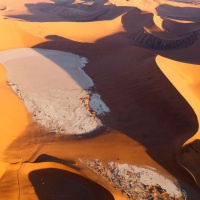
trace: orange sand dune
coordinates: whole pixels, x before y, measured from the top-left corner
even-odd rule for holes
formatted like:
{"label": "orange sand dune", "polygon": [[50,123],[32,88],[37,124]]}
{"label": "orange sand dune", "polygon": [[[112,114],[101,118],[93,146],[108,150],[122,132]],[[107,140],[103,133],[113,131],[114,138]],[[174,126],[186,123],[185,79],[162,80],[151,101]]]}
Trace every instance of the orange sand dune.
{"label": "orange sand dune", "polygon": [[[57,132],[51,134],[34,121],[34,117],[28,112],[22,99],[16,95],[7,82],[9,78],[4,66],[0,66],[0,136],[1,140],[0,149],[0,199],[61,199],[65,198],[82,199],[120,200],[132,198],[137,198],[139,181],[128,182],[121,188],[132,185],[131,190],[127,192],[116,185],[105,174],[106,166],[111,162],[116,163],[120,166],[144,166],[154,170],[177,186],[180,196],[174,199],[181,199],[196,200],[200,199],[199,150],[199,66],[200,62],[199,51],[199,24],[200,20],[199,5],[164,1],[127,1],[111,0],[110,2],[102,0],[88,1],[36,0],[27,1],[7,0],[0,0],[0,25],[1,51],[25,47],[34,48],[50,49],[73,53],[87,58],[88,62],[84,70],[94,83],[91,92],[98,92],[105,103],[110,109],[110,113],[99,117],[105,127],[90,134],[74,137],[70,137]],[[163,183],[158,181],[158,185],[149,185],[144,182],[140,191],[140,195],[146,194],[145,199],[163,197],[164,193],[170,196],[169,192],[161,187]],[[125,179],[128,174],[121,177],[117,175],[118,185]],[[85,164],[82,160],[91,161],[91,166]],[[43,57],[53,63],[52,57]],[[10,54],[11,66],[14,61]],[[23,57],[19,63],[24,63]]]}

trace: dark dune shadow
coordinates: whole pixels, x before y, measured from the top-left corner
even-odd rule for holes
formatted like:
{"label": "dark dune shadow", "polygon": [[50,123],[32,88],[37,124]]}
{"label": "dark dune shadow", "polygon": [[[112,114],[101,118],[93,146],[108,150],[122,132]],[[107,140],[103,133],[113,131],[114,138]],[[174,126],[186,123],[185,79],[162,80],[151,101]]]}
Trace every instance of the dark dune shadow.
{"label": "dark dune shadow", "polygon": [[54,3],[43,3],[29,4],[25,4],[28,10],[31,14],[27,15],[9,15],[5,17],[7,17],[16,18],[22,20],[34,22],[51,22],[60,21],[81,22],[96,21],[107,20],[111,20],[132,9],[132,8],[124,6],[119,7],[113,4],[110,4],[106,5],[107,0],[94,1],[96,0],[90,1],[91,6],[86,4],[89,2],[85,1],[77,4],[74,0],[72,0],[64,2],[60,2],[53,0],[51,1]]}
{"label": "dark dune shadow", "polygon": [[127,33],[132,33],[136,32],[141,29],[145,27],[150,27],[154,25],[153,18],[153,14],[151,13],[145,13],[141,10],[137,8],[135,8],[133,9],[122,16],[122,22],[123,26]]}
{"label": "dark dune shadow", "polygon": [[43,169],[34,171],[29,174],[29,178],[34,188],[37,195],[40,200],[65,200],[63,199],[72,200],[114,200],[114,198],[110,192],[100,185],[97,184],[81,176],[67,171],[62,170],[58,169],[51,168],[47,169]]}
{"label": "dark dune shadow", "polygon": [[192,152],[190,153],[195,153],[199,154],[200,152],[200,139],[197,139],[195,140],[191,143],[186,145],[182,148],[181,152],[184,153],[184,152],[187,153]]}
{"label": "dark dune shadow", "polygon": [[[35,163],[48,162],[52,162],[61,163],[62,161],[62,160],[57,158],[50,155],[45,154],[41,154],[34,162]],[[66,161],[65,160],[66,164],[71,164],[69,165],[77,164],[73,161]]]}
{"label": "dark dune shadow", "polygon": [[192,142],[188,144],[181,148],[181,149],[177,157],[179,164],[180,164],[188,170],[195,178],[196,183],[200,186],[200,173],[199,169],[200,163],[200,140],[198,139],[197,139]]}
{"label": "dark dune shadow", "polygon": [[173,19],[182,20],[191,20],[195,22],[196,22],[200,21],[200,8],[188,7],[184,7],[174,6],[166,4],[162,4],[157,7],[156,10],[159,16]]}
{"label": "dark dune shadow", "polygon": [[184,23],[177,21],[176,21],[169,19],[164,19],[163,23],[162,21],[162,26],[166,31],[171,32],[175,34],[179,34],[180,35],[184,33],[189,33],[193,31],[199,31],[200,29],[200,22],[192,23]]}

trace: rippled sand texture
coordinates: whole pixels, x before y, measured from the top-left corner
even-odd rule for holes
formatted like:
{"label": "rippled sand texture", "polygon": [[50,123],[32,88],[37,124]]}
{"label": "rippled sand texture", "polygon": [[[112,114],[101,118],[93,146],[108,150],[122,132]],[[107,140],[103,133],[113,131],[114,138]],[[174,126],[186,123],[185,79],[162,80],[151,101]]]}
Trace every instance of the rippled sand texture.
{"label": "rippled sand texture", "polygon": [[74,1],[68,0],[0,0],[0,153],[0,199],[4,200],[27,199],[33,200],[38,199],[44,200],[57,199],[92,200],[159,199],[196,200],[200,199],[200,173],[199,169],[200,159],[200,139],[199,128],[200,110],[199,105],[200,49],[200,6],[198,1],[187,1],[141,0],[109,0]]}

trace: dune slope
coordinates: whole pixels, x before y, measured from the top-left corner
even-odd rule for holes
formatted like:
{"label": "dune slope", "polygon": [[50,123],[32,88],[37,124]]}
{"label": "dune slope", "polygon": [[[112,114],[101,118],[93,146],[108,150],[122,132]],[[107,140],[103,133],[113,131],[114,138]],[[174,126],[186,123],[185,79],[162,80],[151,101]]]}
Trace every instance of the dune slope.
{"label": "dune slope", "polygon": [[114,200],[133,199],[200,199],[199,158],[199,56],[200,6],[196,4],[187,4],[161,0],[157,1],[122,1],[116,0],[106,1],[102,0],[86,1],[40,0],[0,0],[0,35],[1,41],[0,50],[0,108],[1,112],[0,119],[0,189],[1,199],[61,199],[65,198],[82,199]]}

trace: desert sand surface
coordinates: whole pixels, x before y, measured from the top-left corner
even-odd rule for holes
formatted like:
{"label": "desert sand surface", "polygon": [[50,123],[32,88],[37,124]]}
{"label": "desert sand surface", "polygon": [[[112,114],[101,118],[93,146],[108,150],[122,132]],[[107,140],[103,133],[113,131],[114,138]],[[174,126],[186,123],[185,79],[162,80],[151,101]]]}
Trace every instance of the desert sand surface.
{"label": "desert sand surface", "polygon": [[124,200],[128,199],[149,200],[169,199],[184,200],[200,200],[200,134],[199,130],[200,110],[200,84],[200,1],[132,0],[93,0],[89,1],[75,0],[0,0],[0,130],[0,200],[37,200]]}

